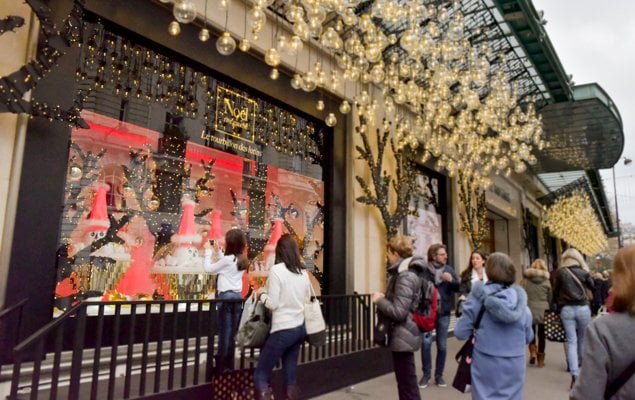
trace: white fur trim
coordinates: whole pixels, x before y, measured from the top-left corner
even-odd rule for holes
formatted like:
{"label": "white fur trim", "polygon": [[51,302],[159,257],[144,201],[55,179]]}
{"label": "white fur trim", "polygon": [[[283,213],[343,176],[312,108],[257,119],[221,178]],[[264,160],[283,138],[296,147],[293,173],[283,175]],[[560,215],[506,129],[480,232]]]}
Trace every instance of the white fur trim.
{"label": "white fur trim", "polygon": [[188,235],[180,235],[176,234],[171,237],[171,242],[176,243],[199,243],[202,241],[202,237],[200,234]]}

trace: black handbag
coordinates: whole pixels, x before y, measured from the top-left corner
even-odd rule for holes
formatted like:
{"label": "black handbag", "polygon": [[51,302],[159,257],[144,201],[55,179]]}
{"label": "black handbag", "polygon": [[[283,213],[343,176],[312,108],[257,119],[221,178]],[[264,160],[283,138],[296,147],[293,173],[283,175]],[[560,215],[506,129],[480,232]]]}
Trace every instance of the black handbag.
{"label": "black handbag", "polygon": [[475,339],[475,333],[479,326],[485,311],[485,306],[482,305],[474,325],[474,328],[472,333],[468,339],[457,353],[455,358],[458,363],[456,374],[453,381],[452,386],[463,393],[468,393],[471,389],[471,368]]}
{"label": "black handbag", "polygon": [[545,336],[547,340],[558,342],[566,343],[566,333],[563,326],[561,321],[560,314],[556,311],[549,310],[545,310],[544,315]]}
{"label": "black handbag", "polygon": [[377,312],[377,322],[374,328],[373,335],[373,339],[374,343],[382,347],[389,347],[392,333],[393,324],[392,320],[384,316],[379,312]]}

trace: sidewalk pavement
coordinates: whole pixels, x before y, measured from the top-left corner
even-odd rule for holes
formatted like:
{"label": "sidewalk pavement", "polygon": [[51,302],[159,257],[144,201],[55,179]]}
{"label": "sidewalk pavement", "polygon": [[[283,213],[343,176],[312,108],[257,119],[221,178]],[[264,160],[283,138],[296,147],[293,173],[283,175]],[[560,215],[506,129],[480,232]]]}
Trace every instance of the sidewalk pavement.
{"label": "sidewalk pavement", "polygon": [[[525,378],[524,399],[557,400],[568,399],[569,388],[571,380],[570,375],[566,371],[566,360],[563,345],[559,343],[547,342],[545,368],[538,368],[528,365]],[[397,388],[394,374],[390,373],[379,377],[314,398],[318,400],[379,400],[398,399]],[[463,343],[451,336],[448,340],[448,355],[444,377],[448,384],[446,388],[437,387],[431,380],[431,385],[424,389],[420,389],[422,400],[439,400],[470,399],[470,394],[462,394],[455,389],[451,385],[456,369],[457,364],[453,358]],[[421,367],[420,352],[415,352],[418,380],[422,377]],[[435,356],[436,345],[433,345],[433,361]],[[391,363],[391,359],[387,357],[386,362]]]}

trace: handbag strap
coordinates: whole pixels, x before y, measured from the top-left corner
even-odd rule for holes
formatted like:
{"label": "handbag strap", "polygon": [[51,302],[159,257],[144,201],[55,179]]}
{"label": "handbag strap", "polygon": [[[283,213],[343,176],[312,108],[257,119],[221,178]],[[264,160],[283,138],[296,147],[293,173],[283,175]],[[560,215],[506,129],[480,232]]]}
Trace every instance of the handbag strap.
{"label": "handbag strap", "polygon": [[574,279],[581,288],[585,297],[586,297],[586,290],[584,286],[577,276],[568,268],[565,268],[565,269]]}
{"label": "handbag strap", "polygon": [[314,290],[313,286],[310,280],[309,273],[309,272],[305,270],[306,275],[309,289],[308,293],[309,297],[308,298],[308,302],[311,302],[312,298],[313,298],[317,297]]}
{"label": "handbag strap", "polygon": [[486,310],[484,304],[482,304],[481,308],[478,315],[477,314],[477,319],[475,320],[474,329],[472,330],[476,331],[479,327],[481,321]]}
{"label": "handbag strap", "polygon": [[633,361],[618,377],[608,384],[605,390],[604,395],[604,399],[607,400],[614,396],[617,392],[635,373],[635,361]]}

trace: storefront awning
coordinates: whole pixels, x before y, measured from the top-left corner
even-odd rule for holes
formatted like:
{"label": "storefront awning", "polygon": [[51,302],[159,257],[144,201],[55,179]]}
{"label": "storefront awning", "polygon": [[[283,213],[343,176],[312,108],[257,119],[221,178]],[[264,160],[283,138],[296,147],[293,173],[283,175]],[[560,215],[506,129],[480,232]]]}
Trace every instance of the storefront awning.
{"label": "storefront awning", "polygon": [[594,83],[573,87],[573,100],[549,104],[540,110],[543,120],[543,127],[548,144],[546,148],[536,153],[538,162],[533,169],[536,173],[555,172],[611,168],[620,158],[624,145],[624,135],[621,117],[614,103],[599,85]]}

